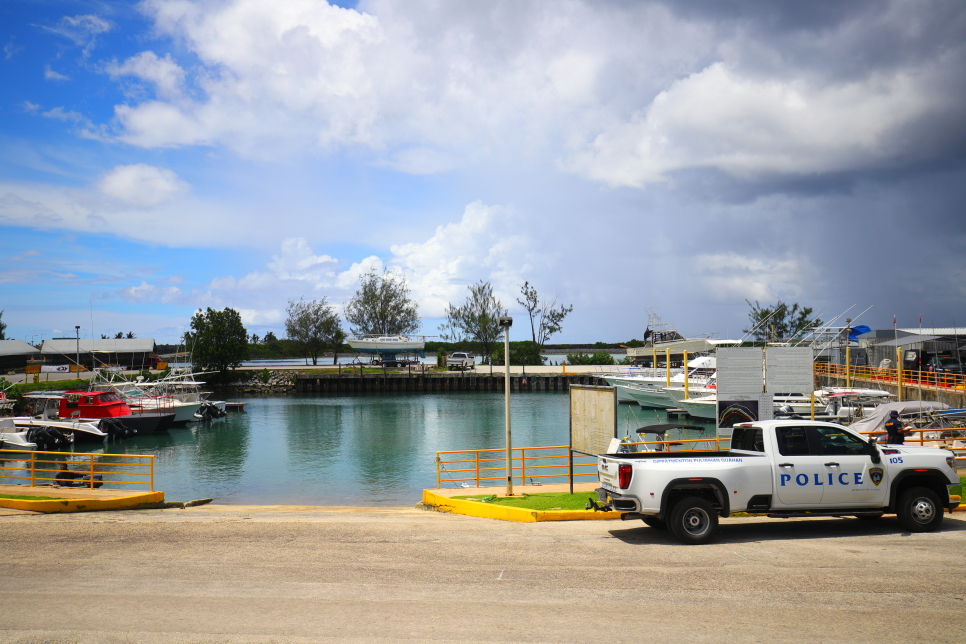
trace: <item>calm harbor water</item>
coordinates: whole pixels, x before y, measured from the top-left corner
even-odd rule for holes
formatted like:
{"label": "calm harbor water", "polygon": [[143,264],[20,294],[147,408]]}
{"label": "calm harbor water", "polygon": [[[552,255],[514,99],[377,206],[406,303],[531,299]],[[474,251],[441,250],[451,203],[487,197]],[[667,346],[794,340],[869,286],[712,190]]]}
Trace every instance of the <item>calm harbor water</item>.
{"label": "calm harbor water", "polygon": [[[77,451],[156,454],[156,489],[164,491],[168,500],[177,501],[214,497],[222,504],[283,504],[375,506],[411,505],[421,500],[421,489],[435,487],[434,459],[437,451],[505,447],[503,393],[446,393],[373,396],[338,396],[304,395],[247,397],[246,413],[234,413],[206,424],[194,423],[155,436],[135,437],[93,449],[91,444],[78,444]],[[565,393],[545,392],[512,395],[513,445],[519,447],[566,445],[569,431],[569,396]],[[619,428],[621,436],[639,426],[667,422],[662,412],[620,404]],[[692,432],[687,438],[702,438],[702,433]]]}

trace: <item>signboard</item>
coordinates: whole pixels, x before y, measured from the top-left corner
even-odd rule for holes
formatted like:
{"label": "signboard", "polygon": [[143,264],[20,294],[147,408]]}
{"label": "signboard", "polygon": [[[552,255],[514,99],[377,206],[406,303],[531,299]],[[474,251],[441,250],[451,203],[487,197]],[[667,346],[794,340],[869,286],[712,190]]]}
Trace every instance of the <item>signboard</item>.
{"label": "signboard", "polygon": [[733,347],[729,348],[719,348],[716,355],[717,361],[717,377],[716,384],[719,397],[730,394],[758,394],[763,392],[763,350],[758,347]]}
{"label": "signboard", "polygon": [[773,394],[782,393],[790,394],[795,393],[808,395],[814,390],[813,361],[812,347],[766,347],[765,352],[765,390]]}
{"label": "signboard", "polygon": [[764,393],[763,365],[764,355],[761,347],[733,347],[717,349],[717,406],[716,421],[717,433],[720,438],[731,438],[733,424],[744,422],[749,422],[763,419],[763,414],[770,418],[772,413],[771,397]]}
{"label": "signboard", "polygon": [[602,387],[579,385],[570,385],[570,447],[572,451],[593,455],[608,453],[608,448],[612,439],[617,437],[617,402],[616,389],[612,387]]}

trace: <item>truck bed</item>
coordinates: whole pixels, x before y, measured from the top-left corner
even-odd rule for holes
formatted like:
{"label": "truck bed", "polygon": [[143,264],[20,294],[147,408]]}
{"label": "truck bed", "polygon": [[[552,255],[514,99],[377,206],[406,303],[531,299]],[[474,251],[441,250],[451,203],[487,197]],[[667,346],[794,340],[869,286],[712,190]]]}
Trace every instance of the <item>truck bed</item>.
{"label": "truck bed", "polygon": [[748,457],[753,455],[746,453],[735,453],[730,450],[715,451],[713,450],[695,450],[690,451],[654,452],[650,451],[646,452],[636,452],[630,453],[626,452],[611,454],[601,454],[600,456],[612,459],[658,459],[681,458],[711,458]]}

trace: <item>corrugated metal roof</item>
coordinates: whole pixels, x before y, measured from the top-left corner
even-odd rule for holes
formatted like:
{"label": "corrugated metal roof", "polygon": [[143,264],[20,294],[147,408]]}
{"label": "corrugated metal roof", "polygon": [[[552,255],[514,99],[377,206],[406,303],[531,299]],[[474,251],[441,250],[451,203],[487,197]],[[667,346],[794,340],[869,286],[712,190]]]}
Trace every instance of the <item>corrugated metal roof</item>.
{"label": "corrugated metal roof", "polygon": [[924,328],[900,328],[899,331],[915,334],[942,336],[961,336],[966,337],[966,328],[951,327],[939,328]]}
{"label": "corrugated metal roof", "polygon": [[874,346],[878,347],[887,346],[903,346],[936,340],[940,336],[928,335],[910,335],[883,342],[877,342]]}
{"label": "corrugated metal roof", "polygon": [[39,352],[37,348],[27,343],[20,340],[0,340],[0,356],[10,356],[34,354]]}
{"label": "corrugated metal roof", "polygon": [[[121,353],[152,353],[155,349],[155,343],[153,339],[79,339],[79,349],[81,353],[89,353],[93,351],[103,351]],[[45,340],[40,353],[47,355],[74,355],[78,349],[78,340],[69,339],[61,339]]]}

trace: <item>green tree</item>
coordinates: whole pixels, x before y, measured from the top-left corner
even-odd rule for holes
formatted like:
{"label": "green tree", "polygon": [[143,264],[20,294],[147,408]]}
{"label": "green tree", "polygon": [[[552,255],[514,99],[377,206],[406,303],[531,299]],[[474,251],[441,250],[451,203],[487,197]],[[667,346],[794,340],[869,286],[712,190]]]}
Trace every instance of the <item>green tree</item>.
{"label": "green tree", "polygon": [[345,307],[345,317],[351,326],[351,332],[358,335],[365,334],[402,335],[414,333],[419,330],[420,324],[418,305],[412,298],[404,276],[396,276],[387,269],[381,274],[373,270],[361,278],[360,287]]}
{"label": "green tree", "polygon": [[[528,341],[510,342],[510,360],[512,365],[540,366],[544,364],[544,359],[541,353],[541,347],[537,343],[527,340]],[[493,365],[504,365],[504,345],[498,343],[493,353]]]}
{"label": "green tree", "polygon": [[524,307],[528,313],[532,336],[532,341],[543,347],[552,335],[561,331],[564,318],[573,310],[572,306],[568,307],[561,305],[557,306],[557,296],[549,301],[541,301],[536,289],[527,282],[520,288],[524,299],[517,299],[518,303]]}
{"label": "green tree", "polygon": [[813,309],[809,307],[802,307],[797,303],[789,305],[779,300],[774,306],[761,306],[758,301],[753,302],[745,301],[752,308],[748,313],[752,328],[742,330],[752,335],[753,340],[758,342],[781,341],[788,342],[796,340],[815,328],[821,326],[822,322],[818,317],[812,318]]}
{"label": "green tree", "polygon": [[[312,358],[313,365],[317,365],[319,354],[331,348],[336,354],[346,336],[341,327],[340,319],[334,308],[327,303],[327,299],[324,297],[320,300],[314,300],[307,302],[300,298],[299,301],[289,300],[287,309],[286,332],[289,338],[296,341],[305,353]],[[338,360],[336,355],[333,364]]]}
{"label": "green tree", "polygon": [[192,355],[192,361],[204,370],[217,370],[223,379],[228,370],[238,367],[247,356],[247,341],[248,335],[238,312],[230,308],[219,311],[209,308],[205,311],[197,310],[191,321],[191,331],[186,333],[184,341]]}
{"label": "green tree", "polygon": [[262,340],[262,343],[267,344],[267,343],[278,342],[277,338],[272,331],[268,331]]}
{"label": "green tree", "polygon": [[593,354],[583,354],[577,353],[571,354],[567,354],[567,364],[572,365],[613,365],[615,362],[612,355],[606,351],[598,351]]}
{"label": "green tree", "polygon": [[5,329],[7,328],[7,324],[2,321],[2,317],[4,311],[0,310],[0,340],[4,340],[7,339],[5,335]]}
{"label": "green tree", "polygon": [[493,353],[494,345],[503,331],[498,324],[498,318],[507,315],[507,311],[493,293],[491,283],[481,281],[477,284],[469,285],[469,294],[462,304],[455,306],[448,304],[446,311],[447,322],[440,326],[441,338],[446,341],[459,342],[466,338],[472,339],[480,343],[484,359],[489,360]]}

